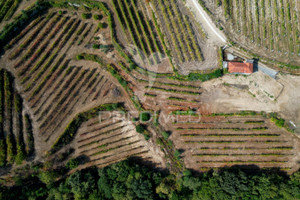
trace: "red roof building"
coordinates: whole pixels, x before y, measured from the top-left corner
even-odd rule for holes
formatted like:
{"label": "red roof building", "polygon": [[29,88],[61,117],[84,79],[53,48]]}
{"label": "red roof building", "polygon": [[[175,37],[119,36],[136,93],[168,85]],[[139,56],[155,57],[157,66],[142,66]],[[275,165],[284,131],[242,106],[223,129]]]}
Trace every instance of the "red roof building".
{"label": "red roof building", "polygon": [[229,74],[230,73],[236,73],[249,74],[253,73],[253,63],[251,62],[228,62],[227,65]]}

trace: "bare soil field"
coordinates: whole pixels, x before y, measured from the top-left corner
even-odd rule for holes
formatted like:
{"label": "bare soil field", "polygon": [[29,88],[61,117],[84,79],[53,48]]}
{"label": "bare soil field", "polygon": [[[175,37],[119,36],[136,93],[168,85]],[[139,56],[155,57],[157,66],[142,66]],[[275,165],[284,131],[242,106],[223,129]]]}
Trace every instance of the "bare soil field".
{"label": "bare soil field", "polygon": [[203,84],[202,87],[204,91],[201,97],[201,101],[204,107],[209,108],[213,112],[225,112],[229,109],[233,111],[248,110],[272,112],[276,112],[282,115],[282,117],[295,123],[297,127],[300,127],[300,106],[299,101],[300,79],[298,76],[286,75],[282,74],[278,75],[277,80],[275,80],[266,75],[261,72],[257,72],[249,76],[243,76],[227,75],[220,79],[209,81]]}

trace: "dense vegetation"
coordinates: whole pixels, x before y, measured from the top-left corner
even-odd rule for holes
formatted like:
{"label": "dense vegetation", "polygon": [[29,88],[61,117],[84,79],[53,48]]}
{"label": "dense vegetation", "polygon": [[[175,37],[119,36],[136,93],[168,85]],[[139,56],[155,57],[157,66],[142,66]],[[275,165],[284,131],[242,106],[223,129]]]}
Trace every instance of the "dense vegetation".
{"label": "dense vegetation", "polygon": [[[29,116],[26,114],[27,117],[23,118],[23,101],[21,97],[15,89],[14,80],[13,76],[9,72],[5,70],[1,69],[0,72],[0,167],[7,165],[11,165],[15,163],[20,165],[26,159],[27,155],[31,156],[34,151],[34,142],[32,129],[30,133],[27,128],[25,133],[23,130],[24,123],[26,128],[29,126],[31,126],[30,119],[28,122]],[[24,141],[24,137],[30,137],[30,140]],[[26,151],[26,149],[30,149],[30,151]]]}
{"label": "dense vegetation", "polygon": [[18,7],[18,6],[21,2],[21,0],[8,0],[4,1],[5,0],[1,1],[0,2],[0,22],[4,20],[9,20],[13,15]]}
{"label": "dense vegetation", "polygon": [[56,182],[54,181],[57,174],[53,172],[43,172],[38,175],[25,179],[19,178],[15,187],[0,187],[0,199],[88,199],[188,199],[300,199],[300,173],[298,172],[290,176],[285,175],[278,172],[262,171],[248,171],[235,168],[227,169],[218,172],[214,171],[195,176],[189,171],[185,171],[182,177],[176,177],[172,175],[154,171],[146,167],[139,165],[127,160],[101,169],[92,168],[76,172],[64,179]]}

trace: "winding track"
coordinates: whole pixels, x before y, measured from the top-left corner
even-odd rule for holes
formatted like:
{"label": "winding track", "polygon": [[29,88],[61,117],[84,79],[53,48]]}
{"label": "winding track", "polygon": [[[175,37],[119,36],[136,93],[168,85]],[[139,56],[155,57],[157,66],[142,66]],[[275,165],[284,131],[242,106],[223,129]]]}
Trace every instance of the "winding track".
{"label": "winding track", "polygon": [[199,4],[197,1],[198,0],[192,0],[192,1],[195,6],[195,7],[200,14],[203,19],[207,24],[208,26],[215,34],[223,43],[227,43],[227,41],[225,37],[221,35],[217,29],[214,25],[212,25],[213,23],[209,17],[208,15],[207,17],[207,14]]}

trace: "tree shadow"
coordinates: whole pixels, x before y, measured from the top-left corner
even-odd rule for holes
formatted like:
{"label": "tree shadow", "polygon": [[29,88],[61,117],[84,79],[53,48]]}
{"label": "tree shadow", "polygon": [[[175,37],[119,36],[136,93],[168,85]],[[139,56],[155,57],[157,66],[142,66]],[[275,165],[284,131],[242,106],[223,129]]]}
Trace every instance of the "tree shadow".
{"label": "tree shadow", "polygon": [[143,159],[143,158],[136,156],[132,156],[132,157],[127,158],[128,162],[136,164],[147,167],[147,168],[152,170],[153,171],[161,172],[161,173],[165,174],[169,174],[169,170],[166,168],[157,167],[157,164],[151,161]]}
{"label": "tree shadow", "polygon": [[263,169],[258,166],[253,164],[254,165],[234,165],[229,167],[218,168],[217,170],[213,168],[206,172],[201,172],[191,169],[189,169],[187,170],[191,171],[194,176],[202,176],[205,174],[211,174],[217,171],[220,175],[221,174],[225,172],[231,172],[236,174],[239,172],[243,172],[248,175],[255,176],[260,176],[263,174],[276,174],[285,177],[289,177],[286,171],[280,170],[282,169],[278,167]]}

